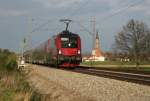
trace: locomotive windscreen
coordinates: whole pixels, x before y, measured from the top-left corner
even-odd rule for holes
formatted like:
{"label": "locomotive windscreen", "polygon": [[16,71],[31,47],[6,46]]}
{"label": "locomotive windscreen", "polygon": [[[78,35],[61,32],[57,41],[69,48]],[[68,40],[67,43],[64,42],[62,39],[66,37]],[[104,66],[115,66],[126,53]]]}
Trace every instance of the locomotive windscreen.
{"label": "locomotive windscreen", "polygon": [[77,48],[77,37],[69,36],[67,37],[61,37],[61,47],[64,48]]}

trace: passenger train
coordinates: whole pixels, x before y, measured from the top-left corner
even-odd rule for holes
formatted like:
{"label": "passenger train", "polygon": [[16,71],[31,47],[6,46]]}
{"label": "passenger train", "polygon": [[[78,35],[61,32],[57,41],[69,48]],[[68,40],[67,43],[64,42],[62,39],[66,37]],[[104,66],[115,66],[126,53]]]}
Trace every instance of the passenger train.
{"label": "passenger train", "polygon": [[71,32],[67,30],[67,27],[66,30],[65,30],[58,34],[53,36],[46,41],[39,45],[33,49],[25,52],[24,55],[26,62],[30,62],[36,64],[40,64],[51,65],[59,67],[74,67],[78,66],[81,62],[82,61],[81,48],[81,40],[79,35]]}

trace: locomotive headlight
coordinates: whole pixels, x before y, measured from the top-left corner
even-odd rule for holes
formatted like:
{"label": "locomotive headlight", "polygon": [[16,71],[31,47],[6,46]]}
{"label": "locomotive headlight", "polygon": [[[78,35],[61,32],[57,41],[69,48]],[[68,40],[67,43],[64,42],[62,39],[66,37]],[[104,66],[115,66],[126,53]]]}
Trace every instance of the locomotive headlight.
{"label": "locomotive headlight", "polygon": [[78,50],[78,54],[82,53],[80,52],[82,51]]}
{"label": "locomotive headlight", "polygon": [[62,53],[60,49],[58,52],[60,55]]}
{"label": "locomotive headlight", "polygon": [[71,43],[69,43],[68,45],[70,48],[71,44]]}

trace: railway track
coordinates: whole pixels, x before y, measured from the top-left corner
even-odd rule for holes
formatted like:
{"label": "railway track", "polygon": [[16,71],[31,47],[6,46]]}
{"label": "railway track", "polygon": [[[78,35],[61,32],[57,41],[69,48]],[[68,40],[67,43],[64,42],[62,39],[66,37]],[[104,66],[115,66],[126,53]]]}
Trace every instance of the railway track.
{"label": "railway track", "polygon": [[90,75],[93,75],[103,77],[115,79],[124,81],[136,83],[150,86],[150,74],[147,73],[147,74],[132,72],[134,73],[130,72],[116,71],[111,70],[107,70],[101,69],[103,70],[94,68],[90,67],[92,68],[77,67],[77,68],[70,70],[69,71],[75,72],[82,73]]}
{"label": "railway track", "polygon": [[[70,69],[62,68],[60,69],[63,70],[73,72],[81,73],[91,75],[102,77],[114,79],[125,81],[139,84],[146,85],[150,86],[150,73],[148,72],[131,71],[126,71],[116,70],[112,70],[101,68],[103,69],[99,68],[89,67],[82,66],[78,66],[80,67],[75,67],[74,69]],[[51,68],[59,69],[61,68],[57,68],[53,67]],[[47,67],[49,67],[48,65]]]}

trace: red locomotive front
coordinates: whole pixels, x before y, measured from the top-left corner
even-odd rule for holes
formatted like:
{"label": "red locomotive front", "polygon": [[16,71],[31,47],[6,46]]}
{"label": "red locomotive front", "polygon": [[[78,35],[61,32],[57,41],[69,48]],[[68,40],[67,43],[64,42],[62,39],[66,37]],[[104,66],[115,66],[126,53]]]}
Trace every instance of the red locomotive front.
{"label": "red locomotive front", "polygon": [[76,34],[74,34],[68,31],[63,31],[63,32],[57,35],[56,42],[56,46],[58,47],[58,51],[57,56],[58,65],[64,67],[71,67],[78,66],[82,60],[81,55],[81,42],[80,37]]}

